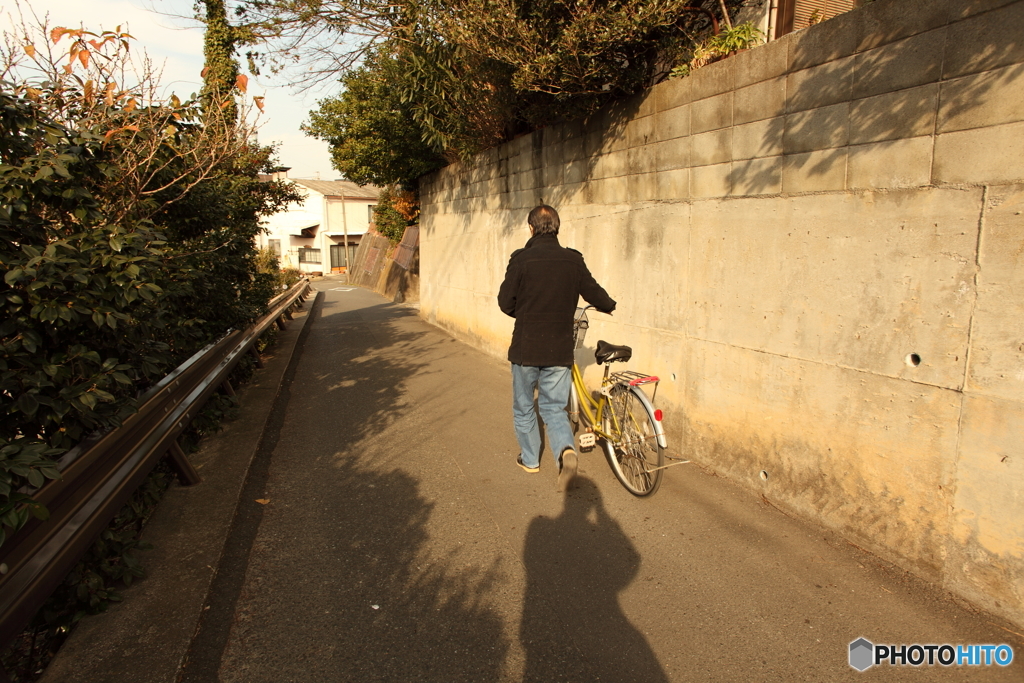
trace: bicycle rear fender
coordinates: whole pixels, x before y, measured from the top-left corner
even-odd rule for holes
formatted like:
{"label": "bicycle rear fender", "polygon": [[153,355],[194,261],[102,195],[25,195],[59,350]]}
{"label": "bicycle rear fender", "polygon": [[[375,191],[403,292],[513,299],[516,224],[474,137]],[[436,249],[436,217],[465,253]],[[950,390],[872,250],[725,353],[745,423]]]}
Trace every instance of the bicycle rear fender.
{"label": "bicycle rear fender", "polygon": [[639,387],[631,386],[630,391],[634,393],[641,402],[650,415],[655,426],[657,440],[660,447],[667,450],[667,441],[661,421],[655,420],[653,418],[655,414],[655,409],[646,395]]}

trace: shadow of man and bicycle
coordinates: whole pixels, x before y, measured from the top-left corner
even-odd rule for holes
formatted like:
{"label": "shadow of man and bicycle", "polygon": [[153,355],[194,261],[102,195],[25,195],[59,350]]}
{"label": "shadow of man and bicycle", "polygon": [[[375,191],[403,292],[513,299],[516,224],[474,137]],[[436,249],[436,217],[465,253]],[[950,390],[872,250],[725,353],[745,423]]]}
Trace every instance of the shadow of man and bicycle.
{"label": "shadow of man and bicycle", "polygon": [[[527,572],[520,638],[526,657],[522,681],[526,683],[546,681],[600,681],[657,683],[668,679],[646,638],[630,621],[620,605],[619,596],[636,578],[642,558],[620,525],[607,511],[597,484],[589,478],[578,477],[575,488],[565,495],[563,511],[556,517],[538,516],[529,523],[522,557]],[[577,654],[582,661],[572,661]]]}

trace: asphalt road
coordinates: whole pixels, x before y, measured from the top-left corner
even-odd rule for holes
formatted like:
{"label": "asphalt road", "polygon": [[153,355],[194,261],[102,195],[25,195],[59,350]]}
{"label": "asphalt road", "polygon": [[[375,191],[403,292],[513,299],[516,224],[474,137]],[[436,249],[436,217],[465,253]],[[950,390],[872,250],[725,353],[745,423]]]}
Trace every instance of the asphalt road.
{"label": "asphalt road", "polygon": [[[567,494],[557,494],[550,453],[536,475],[515,466],[517,449],[511,423],[510,369],[419,319],[414,309],[390,303],[373,293],[324,280],[309,322],[311,326],[276,417],[278,425],[252,472],[241,505],[237,532],[219,570],[204,624],[194,641],[183,681],[263,682],[414,681],[646,682],[707,681],[1024,681],[1024,638],[1007,630],[1007,626],[813,525],[786,516],[757,497],[692,464],[671,468],[657,496],[636,500],[617,483],[598,450],[582,455],[579,485]],[[848,645],[859,637],[886,644],[1010,644],[1017,657],[1009,667],[876,666],[860,674],[848,665]]]}

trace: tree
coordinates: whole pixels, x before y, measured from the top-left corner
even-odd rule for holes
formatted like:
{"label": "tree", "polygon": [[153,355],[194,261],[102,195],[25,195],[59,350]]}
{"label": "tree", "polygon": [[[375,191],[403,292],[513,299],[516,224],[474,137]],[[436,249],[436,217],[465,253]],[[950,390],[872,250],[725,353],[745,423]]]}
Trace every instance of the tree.
{"label": "tree", "polygon": [[119,30],[101,33],[40,26],[36,32],[23,25],[16,35],[7,32],[0,54],[0,71],[7,79],[0,90],[0,257],[2,268],[0,340],[0,544],[7,529],[18,529],[32,509],[20,487],[37,487],[57,474],[53,459],[91,432],[115,427],[136,408],[135,396],[173,366],[232,326],[245,325],[266,308],[271,282],[256,273],[253,239],[261,218],[296,197],[280,183],[259,183],[258,172],[271,166],[271,150],[250,144],[251,126],[205,115],[197,99],[161,98],[149,70],[129,82],[128,35]]}
{"label": "tree", "polygon": [[135,387],[153,381],[171,362],[161,329],[168,326],[164,309],[153,304],[163,294],[165,245],[148,221],[108,223],[94,191],[94,179],[112,171],[99,130],[72,131],[43,116],[38,103],[11,95],[6,82],[0,95],[3,168],[0,174],[0,256],[5,278],[0,294],[4,307],[0,338],[0,543],[6,527],[17,530],[31,511],[20,506],[29,499],[17,491],[24,483],[38,488],[46,479],[58,476],[52,460],[92,431],[113,427],[133,410]]}
{"label": "tree", "polygon": [[371,184],[382,186],[395,184],[409,186],[420,176],[445,164],[445,158],[423,139],[422,129],[414,118],[411,104],[402,100],[401,94],[395,84],[402,79],[401,62],[385,48],[379,48],[370,54],[364,64],[341,78],[344,89],[340,95],[320,101],[318,110],[310,112],[310,121],[302,126],[305,133],[330,143],[333,165],[350,180],[360,185]]}
{"label": "tree", "polygon": [[200,0],[205,7],[204,58],[202,101],[204,109],[209,115],[221,110],[228,121],[236,121],[238,113],[234,96],[236,88],[245,93],[248,78],[240,73],[235,54],[239,45],[249,44],[254,40],[252,32],[242,27],[231,25],[228,19],[224,0]]}
{"label": "tree", "polygon": [[527,128],[518,106],[522,104],[511,84],[509,66],[425,31],[418,31],[414,39],[396,43],[404,78],[393,83],[421,129],[421,137],[428,145],[451,161],[469,157],[478,152],[501,143]]}
{"label": "tree", "polygon": [[[448,160],[464,158],[518,135],[556,122],[585,117],[609,102],[631,95],[666,76],[673,65],[689,60],[695,42],[710,32],[721,0],[704,0],[708,7],[685,0],[426,0],[380,3],[344,0],[246,0],[240,3],[239,19],[253,36],[267,39],[271,56],[281,64],[293,59],[302,64],[307,78],[314,80],[340,74],[343,85],[359,89],[362,83],[374,83],[374,89],[324,100],[307,130],[331,143],[338,169],[358,171],[360,177],[396,180],[395,165],[403,169],[401,176],[436,165],[438,155]],[[380,152],[384,130],[372,109],[375,103],[390,105],[398,94],[398,105],[386,109],[399,114],[407,132],[415,123],[427,150],[409,143],[407,136],[375,161],[369,152]]]}
{"label": "tree", "polygon": [[298,83],[333,81],[354,68],[378,45],[396,36],[396,29],[412,25],[416,21],[409,16],[416,11],[416,3],[385,0],[238,0],[235,8],[236,26],[245,29],[255,42],[259,42],[265,50],[261,53],[254,52],[250,55],[253,62],[268,63],[273,72],[289,74]]}
{"label": "tree", "polygon": [[[224,0],[203,0],[206,10],[204,85],[201,98],[202,125],[190,133],[202,136],[209,130],[218,131],[238,143],[233,153],[209,167],[201,182],[194,184],[178,182],[165,187],[157,199],[164,208],[152,218],[177,251],[177,267],[186,275],[168,295],[182,304],[181,315],[192,319],[192,337],[203,343],[231,328],[244,327],[265,310],[267,300],[274,294],[277,278],[258,270],[256,240],[261,231],[260,218],[277,212],[299,197],[291,184],[278,181],[263,182],[258,176],[273,169],[273,150],[251,142],[254,127],[244,121],[246,112],[235,99],[246,92],[248,78],[240,73],[235,56],[237,46],[248,43],[248,31],[228,24]],[[256,106],[261,108],[261,98],[255,98]]]}
{"label": "tree", "polygon": [[389,239],[392,244],[398,244],[402,239],[407,227],[415,222],[419,215],[418,200],[414,192],[393,186],[382,188],[374,212],[374,220],[377,231]]}

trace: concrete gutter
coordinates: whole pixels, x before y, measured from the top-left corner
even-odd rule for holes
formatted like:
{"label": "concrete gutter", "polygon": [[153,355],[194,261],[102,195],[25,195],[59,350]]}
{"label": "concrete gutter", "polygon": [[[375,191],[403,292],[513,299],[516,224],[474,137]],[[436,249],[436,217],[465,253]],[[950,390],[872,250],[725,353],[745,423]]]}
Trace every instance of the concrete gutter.
{"label": "concrete gutter", "polygon": [[302,308],[263,357],[265,367],[257,372],[249,384],[238,389],[240,415],[216,434],[205,438],[201,450],[190,458],[204,481],[190,488],[172,484],[144,531],[143,539],[158,539],[153,550],[142,554],[141,560],[149,575],[123,592],[124,602],[80,623],[40,679],[40,683],[111,683],[131,680],[137,683],[171,683],[176,681],[205,610],[209,593],[229,538],[251,466],[268,435],[270,419],[287,388],[289,372],[307,334],[311,315],[322,294]]}

